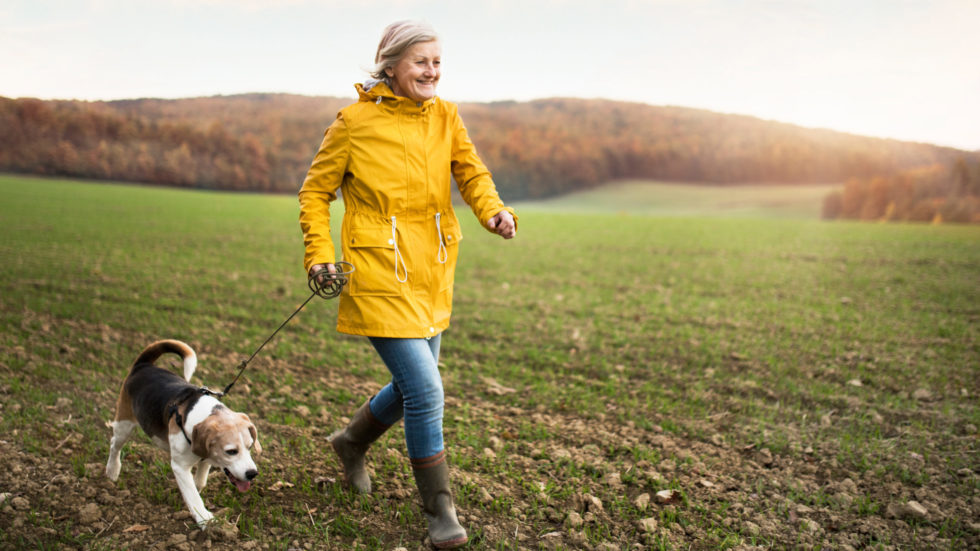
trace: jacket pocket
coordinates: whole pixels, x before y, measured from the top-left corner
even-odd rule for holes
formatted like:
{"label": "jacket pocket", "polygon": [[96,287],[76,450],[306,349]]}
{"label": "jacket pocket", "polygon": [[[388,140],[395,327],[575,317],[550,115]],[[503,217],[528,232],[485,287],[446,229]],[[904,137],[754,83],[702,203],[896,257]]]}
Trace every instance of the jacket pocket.
{"label": "jacket pocket", "polygon": [[395,243],[390,226],[352,228],[345,242],[347,251],[345,255],[354,266],[356,271],[351,276],[349,291],[351,296],[399,296],[401,283],[396,279],[395,266]]}
{"label": "jacket pocket", "polygon": [[438,289],[442,291],[452,288],[454,280],[455,270],[459,249],[458,243],[463,238],[458,221],[452,216],[443,217],[437,218],[437,231],[440,242],[437,257],[438,264],[441,268],[441,276]]}

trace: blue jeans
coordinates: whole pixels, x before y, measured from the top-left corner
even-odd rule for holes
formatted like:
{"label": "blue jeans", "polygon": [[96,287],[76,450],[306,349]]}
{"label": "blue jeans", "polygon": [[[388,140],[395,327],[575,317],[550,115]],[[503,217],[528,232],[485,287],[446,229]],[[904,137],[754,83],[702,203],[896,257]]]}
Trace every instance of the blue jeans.
{"label": "blue jeans", "polygon": [[384,386],[371,400],[369,406],[372,414],[379,421],[388,425],[393,425],[403,418],[408,455],[412,460],[432,457],[444,449],[442,426],[444,399],[443,387],[437,364],[441,339],[441,334],[428,339],[415,339],[368,337],[393,377],[391,382]]}

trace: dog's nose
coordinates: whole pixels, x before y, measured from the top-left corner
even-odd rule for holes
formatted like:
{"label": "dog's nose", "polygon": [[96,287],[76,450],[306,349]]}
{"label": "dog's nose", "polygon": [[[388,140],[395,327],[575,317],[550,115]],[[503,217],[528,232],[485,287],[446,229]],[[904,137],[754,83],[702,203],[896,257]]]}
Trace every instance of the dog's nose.
{"label": "dog's nose", "polygon": [[254,479],[254,478],[258,476],[258,471],[253,469],[254,470],[248,470],[245,474],[247,480],[250,481]]}

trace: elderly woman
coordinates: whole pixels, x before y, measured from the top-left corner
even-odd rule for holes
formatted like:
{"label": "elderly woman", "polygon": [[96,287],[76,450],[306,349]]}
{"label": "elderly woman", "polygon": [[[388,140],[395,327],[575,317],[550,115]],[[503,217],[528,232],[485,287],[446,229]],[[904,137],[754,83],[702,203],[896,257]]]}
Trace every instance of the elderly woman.
{"label": "elderly woman", "polygon": [[341,189],[345,207],[341,237],[343,258],[357,269],[340,297],[337,331],[367,336],[390,372],[392,380],[355,412],[348,426],[329,438],[343,465],[346,482],[361,492],[371,492],[371,483],[364,464],[368,446],[400,419],[404,419],[406,444],[425,513],[431,541],[436,548],[454,548],[467,542],[466,530],[458,523],[450,489],[442,429],[444,394],[438,363],[441,335],[450,322],[455,267],[462,233],[451,202],[451,176],[465,201],[486,228],[508,240],[517,234],[514,212],[501,202],[490,173],[478,156],[454,104],[437,98],[436,88],[441,76],[441,45],[433,29],[425,23],[401,21],[387,27],[380,42],[371,79],[356,86],[360,101],[341,110],[327,131],[299,193],[300,221],[305,243],[305,268],[311,274],[335,273],[335,251],[329,232],[329,205]]}

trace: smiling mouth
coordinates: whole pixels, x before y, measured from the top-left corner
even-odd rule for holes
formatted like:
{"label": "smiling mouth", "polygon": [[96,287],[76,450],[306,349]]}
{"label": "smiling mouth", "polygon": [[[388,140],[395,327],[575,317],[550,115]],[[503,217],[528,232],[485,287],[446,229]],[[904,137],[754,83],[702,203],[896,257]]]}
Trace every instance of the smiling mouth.
{"label": "smiling mouth", "polygon": [[224,472],[228,478],[231,483],[237,488],[239,492],[244,492],[248,491],[251,485],[251,481],[241,480],[232,475],[230,471],[226,468],[224,468]]}

